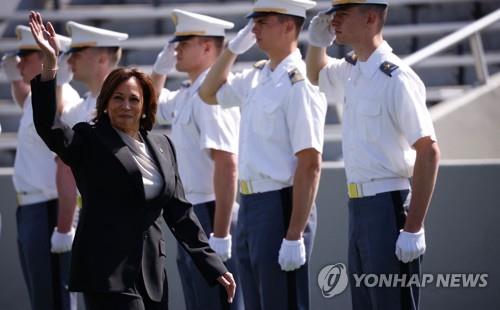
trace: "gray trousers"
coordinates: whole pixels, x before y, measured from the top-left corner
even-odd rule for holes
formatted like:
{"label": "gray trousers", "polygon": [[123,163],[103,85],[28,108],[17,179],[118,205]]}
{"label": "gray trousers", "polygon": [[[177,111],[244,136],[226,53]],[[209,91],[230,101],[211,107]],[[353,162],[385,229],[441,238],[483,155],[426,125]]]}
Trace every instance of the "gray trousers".
{"label": "gray trousers", "polygon": [[[224,309],[243,310],[244,306],[242,298],[241,286],[236,269],[236,259],[237,253],[235,247],[234,229],[236,224],[236,220],[233,216],[233,221],[231,224],[231,234],[233,235],[232,258],[225,262],[225,266],[233,275],[237,284],[236,294],[232,304],[227,304],[227,294],[224,288],[220,285],[210,287],[200,273],[191,258],[180,245],[178,245],[177,264],[183,289],[186,310],[196,310],[200,309],[209,310],[220,310]],[[208,237],[213,231],[213,226],[215,210],[215,201],[199,204],[193,206],[193,210],[200,222]]]}
{"label": "gray trousers", "polygon": [[309,297],[309,281],[308,277],[309,267],[308,263],[310,259],[316,228],[316,210],[314,206],[303,235],[305,243],[307,259],[305,265],[294,271],[288,272],[282,271],[278,262],[279,250],[287,231],[292,209],[292,187],[280,190],[247,195],[241,195],[241,204],[238,217],[237,234],[238,270],[241,281],[246,309],[253,310],[288,310],[297,309],[304,310],[309,309],[310,302]]}
{"label": "gray trousers", "polygon": [[76,293],[70,293],[67,288],[69,278],[70,262],[70,252],[59,254],[54,254],[50,252],[51,244],[50,239],[57,221],[57,200],[48,201],[19,207],[16,212],[19,256],[25,282],[27,286],[32,310],[45,310],[76,309]]}
{"label": "gray trousers", "polygon": [[397,275],[401,279],[404,274],[408,279],[413,274],[420,275],[420,262],[421,258],[405,264],[398,260],[395,254],[395,247],[399,232],[403,228],[406,217],[406,212],[403,205],[409,192],[408,190],[382,193],[375,196],[353,199],[349,200],[349,234],[348,266],[353,310],[402,310],[417,310],[419,306],[419,288],[415,286],[407,287],[399,285],[395,287],[365,285],[364,281],[357,281],[362,285],[356,286],[354,274],[359,276],[363,274],[388,275]]}

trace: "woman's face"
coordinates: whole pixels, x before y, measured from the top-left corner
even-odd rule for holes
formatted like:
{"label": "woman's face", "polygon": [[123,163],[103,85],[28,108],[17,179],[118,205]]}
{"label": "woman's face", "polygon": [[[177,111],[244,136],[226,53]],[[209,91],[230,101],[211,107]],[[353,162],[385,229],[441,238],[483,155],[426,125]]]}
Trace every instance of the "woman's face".
{"label": "woman's face", "polygon": [[107,112],[112,126],[126,133],[134,133],[139,131],[141,116],[143,113],[144,102],[142,89],[139,83],[135,77],[131,77],[131,78],[123,82],[116,88],[107,105]]}

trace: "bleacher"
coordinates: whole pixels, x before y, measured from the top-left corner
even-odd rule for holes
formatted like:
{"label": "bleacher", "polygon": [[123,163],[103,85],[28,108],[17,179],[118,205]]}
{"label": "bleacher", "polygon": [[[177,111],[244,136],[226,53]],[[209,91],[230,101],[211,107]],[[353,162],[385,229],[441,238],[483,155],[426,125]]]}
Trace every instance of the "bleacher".
{"label": "bleacher", "polygon": [[[129,66],[138,66],[149,73],[157,54],[171,36],[174,27],[168,15],[174,8],[178,8],[229,20],[235,23],[235,28],[228,34],[231,38],[247,21],[245,16],[251,9],[252,1],[218,1],[214,0],[197,3],[186,0],[107,0],[74,0],[65,4],[58,10],[42,10],[45,19],[55,22],[58,31],[64,34],[63,26],[66,21],[72,20],[108,29],[130,33],[130,39],[123,44],[124,51],[122,65]],[[405,57],[446,35],[460,29],[500,7],[500,0],[391,0],[390,5],[389,18],[383,36],[400,56]],[[468,42],[465,41],[457,46],[417,64],[414,68],[428,86],[428,104],[432,105],[444,100],[460,96],[477,83],[473,57]],[[10,90],[2,71],[0,71],[0,119],[4,132],[0,137],[0,165],[11,165],[16,143],[15,133],[21,110],[15,106],[10,98]],[[341,138],[339,125],[340,113],[336,106],[331,105],[328,112],[325,139],[324,160],[341,160]],[[496,23],[481,33],[486,59],[490,73],[500,72],[500,23]],[[26,24],[28,12],[25,10],[12,12],[0,11],[0,29],[7,29],[0,41],[0,54],[15,50],[15,41],[10,30],[17,24]],[[254,62],[266,56],[255,47],[239,58],[234,71],[248,67]],[[167,87],[175,89],[186,76],[175,71],[167,81]],[[330,7],[330,1],[320,1],[315,9],[310,12],[306,23],[319,11]],[[345,48],[334,46],[329,49],[329,54],[336,57],[341,57],[349,51]],[[307,46],[307,25],[300,37],[300,48],[304,56]],[[81,91],[82,87],[76,83],[76,88]]]}

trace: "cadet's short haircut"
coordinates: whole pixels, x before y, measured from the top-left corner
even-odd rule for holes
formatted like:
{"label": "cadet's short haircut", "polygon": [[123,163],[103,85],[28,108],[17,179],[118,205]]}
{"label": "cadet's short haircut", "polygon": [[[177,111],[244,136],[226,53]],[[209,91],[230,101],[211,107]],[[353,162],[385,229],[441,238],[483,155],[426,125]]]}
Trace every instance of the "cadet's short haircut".
{"label": "cadet's short haircut", "polygon": [[296,30],[296,34],[295,32],[296,38],[297,40],[304,24],[305,20],[305,18],[299,16],[283,14],[275,14],[278,16],[278,20],[282,23],[290,20],[295,24]]}
{"label": "cadet's short haircut", "polygon": [[387,12],[388,8],[386,5],[374,4],[362,4],[364,5],[359,5],[361,11],[366,13],[370,11],[374,11],[379,17],[381,22],[379,26],[381,30],[387,19]]}
{"label": "cadet's short haircut", "polygon": [[122,50],[121,47],[95,47],[102,51],[106,52],[109,55],[112,66],[113,67],[117,66],[121,59],[122,54]]}
{"label": "cadet's short haircut", "polygon": [[199,38],[201,42],[213,41],[216,51],[217,56],[218,55],[222,52],[224,41],[224,37],[220,36],[200,36]]}

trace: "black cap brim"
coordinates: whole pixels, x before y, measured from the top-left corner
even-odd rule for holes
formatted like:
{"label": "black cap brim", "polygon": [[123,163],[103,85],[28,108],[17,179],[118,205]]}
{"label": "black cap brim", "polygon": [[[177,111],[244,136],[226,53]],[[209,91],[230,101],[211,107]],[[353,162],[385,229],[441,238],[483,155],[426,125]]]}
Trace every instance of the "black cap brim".
{"label": "black cap brim", "polygon": [[186,41],[196,36],[192,35],[188,35],[186,36],[175,36],[168,42],[171,43]]}
{"label": "black cap brim", "polygon": [[383,4],[379,4],[361,3],[349,3],[345,4],[341,4],[332,6],[326,13],[327,14],[332,14],[341,9],[347,9],[350,7],[365,5],[377,5],[387,7],[387,5]]}
{"label": "black cap brim", "polygon": [[36,49],[21,49],[15,54],[20,57],[21,57],[29,55],[35,52],[41,52],[40,50]]}
{"label": "black cap brim", "polygon": [[292,16],[292,15],[280,13],[281,12],[275,12],[269,11],[263,12],[255,11],[257,12],[252,12],[247,15],[246,16],[247,19],[261,17],[271,15],[287,15]]}
{"label": "black cap brim", "polygon": [[65,53],[68,54],[75,53],[83,50],[89,48],[89,46],[84,46],[82,47],[72,47],[68,49]]}
{"label": "black cap brim", "polygon": [[171,43],[180,42],[189,40],[190,39],[195,37],[212,38],[224,38],[224,36],[211,36],[191,35],[187,35],[185,36],[175,36],[168,42]]}

